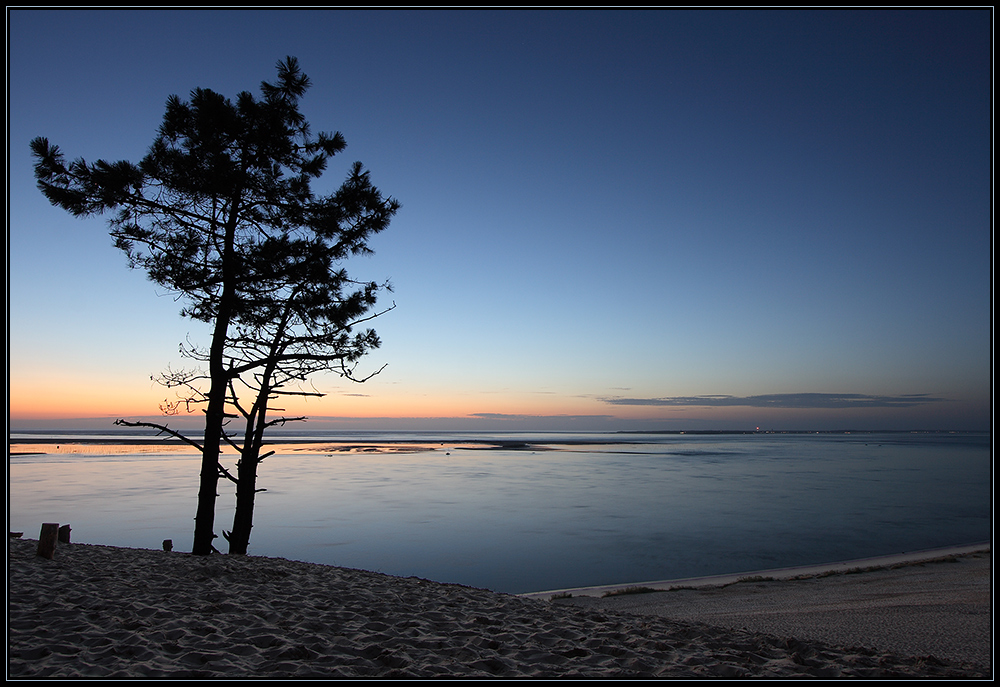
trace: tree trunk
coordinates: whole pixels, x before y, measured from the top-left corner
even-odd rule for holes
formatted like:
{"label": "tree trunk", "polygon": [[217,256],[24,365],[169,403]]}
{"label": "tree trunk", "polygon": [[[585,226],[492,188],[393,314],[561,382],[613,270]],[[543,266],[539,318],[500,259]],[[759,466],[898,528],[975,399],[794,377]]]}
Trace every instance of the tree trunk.
{"label": "tree trunk", "polygon": [[216,316],[209,356],[209,369],[211,381],[206,412],[206,421],[192,554],[197,555],[207,555],[213,552],[215,503],[218,495],[219,463],[225,419],[225,412],[228,378],[224,358],[229,326],[236,297],[235,273],[233,256],[239,194],[234,194],[225,229],[224,245],[221,251],[223,287]]}
{"label": "tree trunk", "polygon": [[213,552],[215,506],[218,488],[220,445],[223,428],[224,412],[215,406],[224,405],[224,395],[220,404],[215,403],[215,381],[214,374],[208,410],[206,414],[206,426],[204,438],[197,509],[195,519],[195,528],[192,555],[207,555]]}
{"label": "tree trunk", "polygon": [[227,380],[222,355],[228,330],[228,311],[223,318],[223,310],[229,309],[221,309],[217,317],[210,357],[210,367],[211,383],[207,410],[200,479],[200,484],[195,522],[194,541],[191,554],[198,555],[207,555],[213,552],[215,504],[218,495],[219,463],[222,436],[224,429]]}
{"label": "tree trunk", "polygon": [[277,363],[277,352],[288,320],[289,310],[285,309],[270,349],[270,358],[261,375],[260,384],[255,401],[250,413],[246,415],[246,425],[241,459],[237,467],[237,496],[233,527],[229,537],[229,553],[243,555],[247,553],[253,522],[256,490],[257,468],[263,458],[270,454],[261,455],[264,433],[267,426],[268,401],[271,389],[271,382]]}
{"label": "tree trunk", "polygon": [[236,504],[232,531],[229,535],[229,554],[246,555],[253,524],[253,516],[255,503],[257,470],[258,462],[255,451],[255,456],[241,459],[237,469],[238,479],[236,497]]}

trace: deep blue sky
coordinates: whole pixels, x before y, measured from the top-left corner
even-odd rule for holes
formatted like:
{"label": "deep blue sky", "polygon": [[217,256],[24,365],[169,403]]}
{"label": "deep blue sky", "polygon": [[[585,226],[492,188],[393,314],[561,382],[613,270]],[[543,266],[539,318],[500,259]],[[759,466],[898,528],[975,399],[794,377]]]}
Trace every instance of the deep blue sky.
{"label": "deep blue sky", "polygon": [[339,184],[352,160],[364,161],[377,185],[404,205],[389,230],[375,241],[376,255],[347,265],[358,278],[393,279],[397,308],[376,326],[385,343],[369,362],[387,371],[361,388],[326,377],[316,384],[330,395],[304,409],[311,416],[388,418],[381,426],[496,428],[987,428],[991,427],[991,327],[992,11],[666,11],[8,10],[10,407],[13,418],[152,414],[165,392],[149,384],[149,375],[179,361],[176,345],[187,334],[204,340],[204,332],[178,316],[179,305],[132,271],[111,245],[102,219],[76,220],[48,204],[34,186],[28,140],[45,135],[71,157],[139,160],[154,137],[167,96],[204,86],[232,97],[274,78],[276,61],[294,54],[314,84],[302,104],[314,130],[343,131],[349,147],[323,178],[324,191]]}

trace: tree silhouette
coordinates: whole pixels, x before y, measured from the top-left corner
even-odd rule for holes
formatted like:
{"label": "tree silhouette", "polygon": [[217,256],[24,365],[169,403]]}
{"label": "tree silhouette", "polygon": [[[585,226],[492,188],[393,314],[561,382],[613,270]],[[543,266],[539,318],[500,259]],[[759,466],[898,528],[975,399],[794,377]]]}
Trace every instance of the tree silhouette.
{"label": "tree silhouette", "polygon": [[[353,282],[339,264],[349,256],[371,252],[367,240],[387,227],[400,203],[382,195],[360,163],[354,163],[345,182],[329,196],[315,196],[310,183],[324,173],[328,160],[347,146],[341,133],[312,135],[298,104],[310,84],[294,57],[278,63],[276,83],[262,82],[260,98],[242,91],[234,102],[208,89],[195,89],[186,103],[171,95],[156,139],[140,163],[77,160],[67,165],[58,147],[40,137],[31,141],[37,184],[51,203],[81,217],[114,212],[108,223],[115,245],[126,253],[131,267],[144,269],[151,280],[182,297],[183,315],[213,326],[209,348],[182,345],[182,354],[207,366],[207,370],[168,372],[160,377],[162,384],[183,389],[182,404],[205,411],[205,429],[201,441],[192,440],[163,424],[118,422],[154,427],[195,445],[203,454],[192,554],[213,552],[215,503],[220,476],[237,484],[237,515],[229,537],[232,553],[245,553],[251,527],[257,470],[266,428],[297,418],[269,417],[271,401],[289,394],[320,395],[297,387],[316,371],[332,370],[354,380],[354,364],[380,342],[371,329],[355,333],[354,328],[383,313],[374,311],[378,294],[389,285]],[[236,476],[219,462],[223,442],[234,446],[240,453]],[[241,439],[229,432],[228,424],[237,417],[245,421]],[[167,412],[177,412],[178,404],[167,404]]]}

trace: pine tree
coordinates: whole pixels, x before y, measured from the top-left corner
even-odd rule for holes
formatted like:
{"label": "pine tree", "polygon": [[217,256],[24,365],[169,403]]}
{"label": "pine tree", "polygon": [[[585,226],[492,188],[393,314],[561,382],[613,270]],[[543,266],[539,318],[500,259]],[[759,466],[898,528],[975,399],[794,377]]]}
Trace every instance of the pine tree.
{"label": "pine tree", "polygon": [[[208,348],[182,347],[184,354],[207,366],[207,370],[164,373],[161,382],[187,391],[182,398],[186,408],[199,407],[205,412],[205,430],[200,443],[158,423],[120,423],[155,427],[200,448],[202,461],[192,553],[205,555],[213,551],[215,504],[220,475],[237,483],[237,517],[229,537],[231,553],[245,553],[252,523],[253,500],[265,429],[294,418],[268,417],[269,402],[286,393],[315,393],[288,388],[317,372],[331,369],[353,379],[354,364],[380,342],[372,329],[354,333],[355,328],[382,313],[374,311],[377,297],[389,284],[355,283],[339,265],[348,256],[371,252],[367,239],[387,228],[400,203],[381,194],[359,162],[354,164],[341,188],[327,196],[315,196],[310,185],[347,145],[341,133],[312,135],[298,104],[310,84],[293,57],[278,63],[276,83],[263,82],[259,99],[244,91],[233,102],[211,90],[195,89],[186,103],[171,95],[157,137],[140,163],[76,160],[67,165],[58,147],[39,137],[31,142],[38,185],[50,202],[81,218],[110,212],[109,232],[134,268],[144,269],[151,280],[181,297],[184,315],[213,326]],[[235,476],[220,463],[221,447],[226,441],[241,454]],[[237,417],[246,423],[241,438],[226,428]]]}

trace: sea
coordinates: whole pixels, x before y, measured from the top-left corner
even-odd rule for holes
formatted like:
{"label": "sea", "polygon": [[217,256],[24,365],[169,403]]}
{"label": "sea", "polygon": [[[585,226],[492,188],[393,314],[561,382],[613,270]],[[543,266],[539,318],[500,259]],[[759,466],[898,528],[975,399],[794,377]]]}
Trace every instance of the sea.
{"label": "sea", "polygon": [[[638,433],[296,432],[274,436],[276,453],[261,463],[250,555],[287,558],[517,593],[677,579],[818,564],[992,540],[992,439],[989,433],[904,432],[742,433]],[[201,458],[188,447],[156,441],[135,429],[130,433],[68,431],[9,434],[8,528],[36,539],[42,522],[69,524],[73,542],[156,549],[170,539],[176,552],[190,551]],[[222,479],[216,511],[217,547],[226,551],[221,532],[232,525],[234,486]]]}

